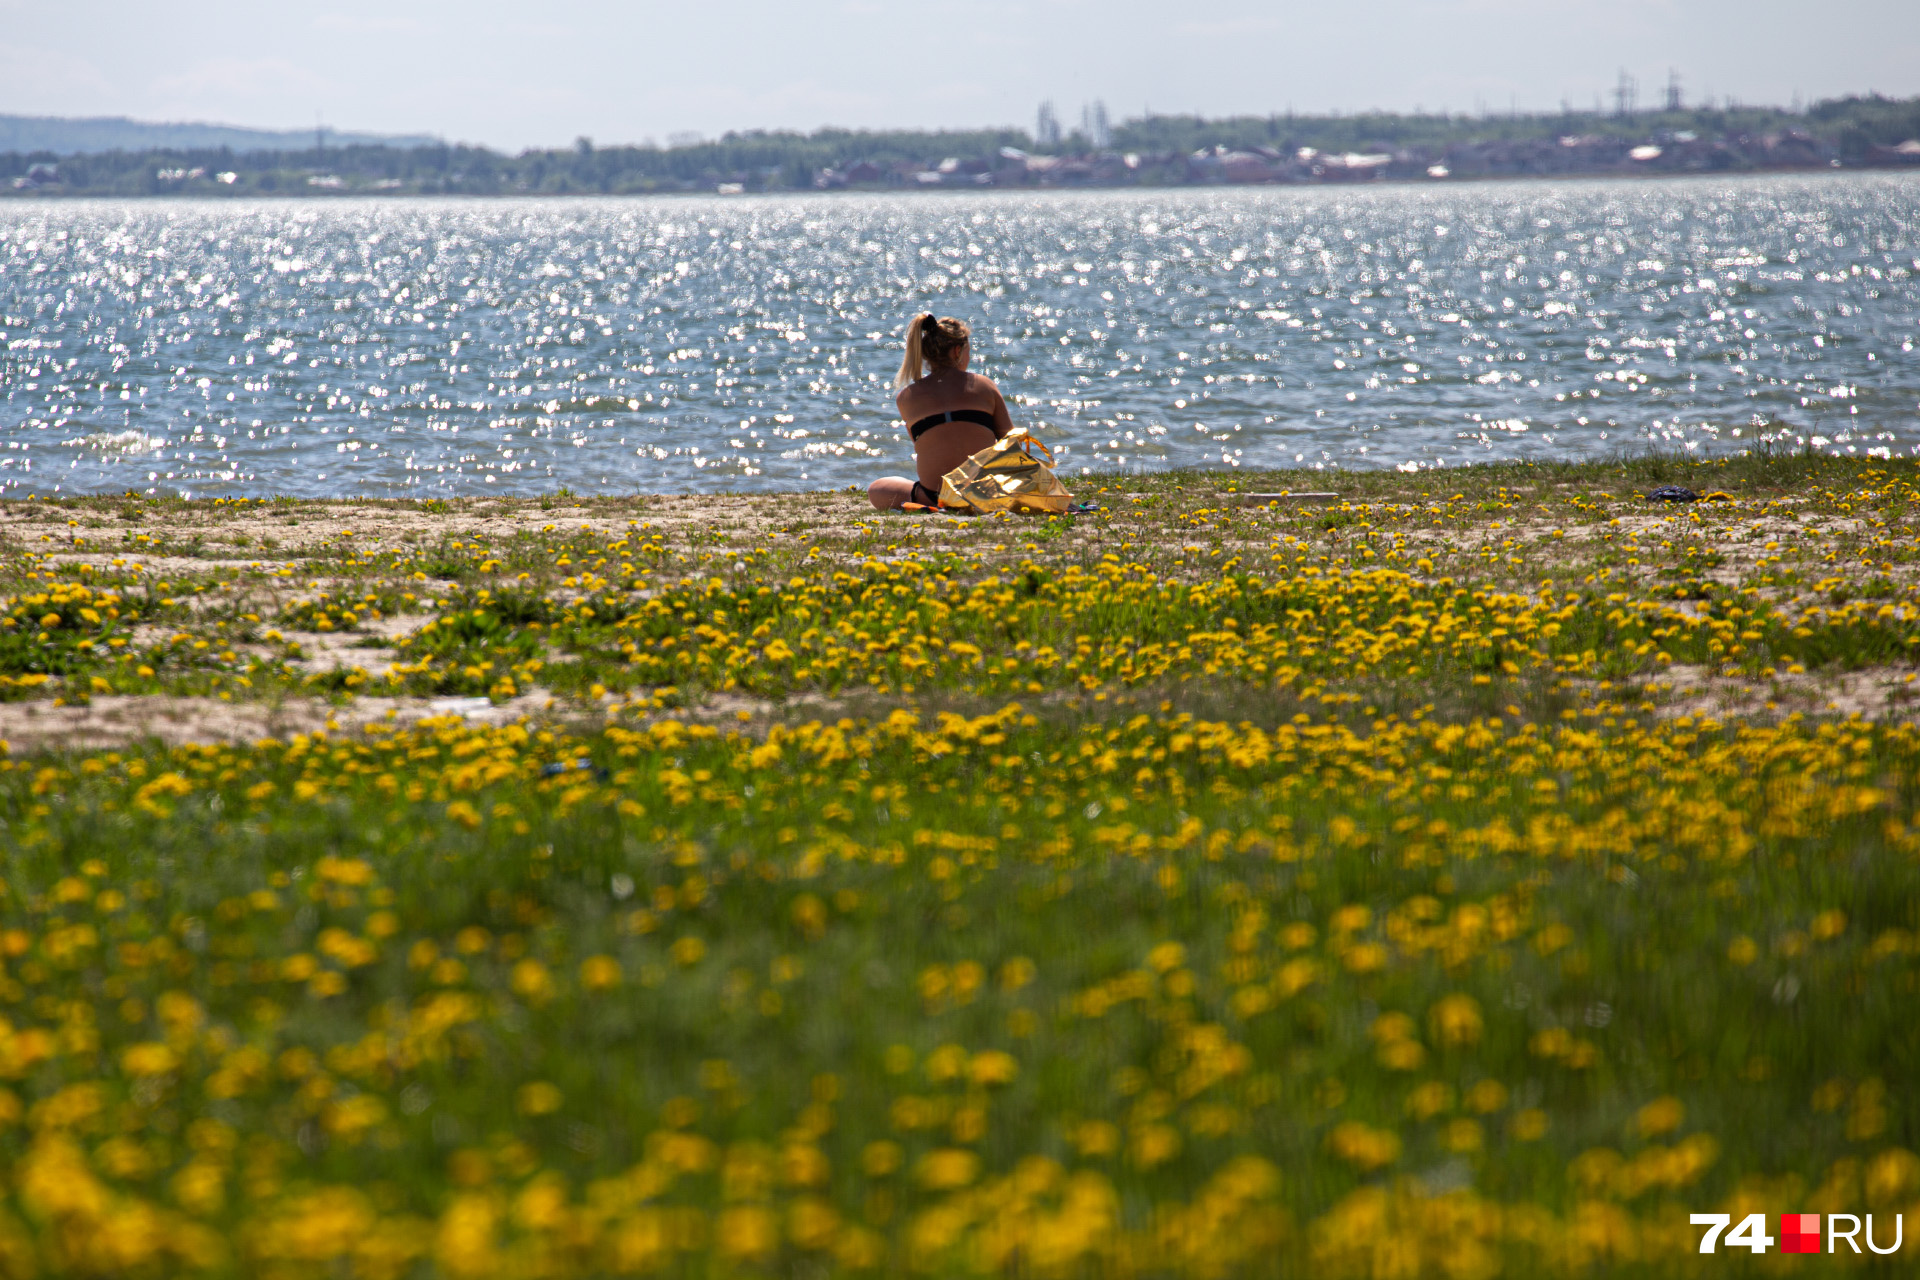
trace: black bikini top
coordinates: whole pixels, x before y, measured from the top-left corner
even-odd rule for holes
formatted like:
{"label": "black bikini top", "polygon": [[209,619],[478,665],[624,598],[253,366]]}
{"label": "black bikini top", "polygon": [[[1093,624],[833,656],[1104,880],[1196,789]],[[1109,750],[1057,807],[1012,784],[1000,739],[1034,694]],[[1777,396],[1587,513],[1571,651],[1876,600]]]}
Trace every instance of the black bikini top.
{"label": "black bikini top", "polygon": [[992,413],[975,409],[961,409],[931,415],[916,422],[910,427],[910,436],[915,441],[929,429],[951,422],[964,422],[982,425],[994,431],[997,440],[1002,437],[995,417]]}

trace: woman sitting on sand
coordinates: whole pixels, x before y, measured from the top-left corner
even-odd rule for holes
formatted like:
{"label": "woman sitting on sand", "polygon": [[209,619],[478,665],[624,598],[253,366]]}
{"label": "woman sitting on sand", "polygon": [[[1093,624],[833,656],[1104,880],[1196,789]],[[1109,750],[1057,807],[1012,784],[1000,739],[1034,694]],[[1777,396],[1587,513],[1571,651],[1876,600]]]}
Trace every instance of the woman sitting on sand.
{"label": "woman sitting on sand", "polygon": [[878,509],[896,509],[910,502],[936,507],[942,477],[970,456],[1005,436],[1012,428],[1010,414],[998,388],[989,378],[967,372],[970,359],[970,329],[963,321],[920,312],[907,326],[904,359],[895,380],[896,400],[903,421],[909,423],[918,478],[884,477],[869,485],[869,500]]}

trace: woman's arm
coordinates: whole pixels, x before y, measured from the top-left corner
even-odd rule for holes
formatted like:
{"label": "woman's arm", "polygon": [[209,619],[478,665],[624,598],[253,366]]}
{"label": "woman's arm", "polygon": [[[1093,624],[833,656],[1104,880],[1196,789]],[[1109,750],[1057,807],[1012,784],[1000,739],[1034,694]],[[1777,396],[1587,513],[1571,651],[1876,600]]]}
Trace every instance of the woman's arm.
{"label": "woman's arm", "polygon": [[1010,412],[1002,395],[996,385],[989,379],[984,379],[991,394],[993,402],[992,412],[996,422],[996,435],[1003,439],[1013,428]]}

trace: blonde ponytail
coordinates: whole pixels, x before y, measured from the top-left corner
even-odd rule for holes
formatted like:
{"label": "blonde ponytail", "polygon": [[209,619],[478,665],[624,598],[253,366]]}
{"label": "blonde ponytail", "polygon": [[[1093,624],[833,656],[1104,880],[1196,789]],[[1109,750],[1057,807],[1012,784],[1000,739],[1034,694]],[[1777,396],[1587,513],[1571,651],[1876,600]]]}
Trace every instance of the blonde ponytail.
{"label": "blonde ponytail", "polygon": [[970,341],[970,327],[963,321],[953,318],[938,319],[930,312],[920,312],[909,323],[905,339],[905,355],[894,382],[895,389],[899,390],[920,379],[924,366],[930,364],[938,366],[948,364]]}
{"label": "blonde ponytail", "polygon": [[894,389],[900,390],[921,378],[925,361],[922,350],[922,338],[925,327],[933,318],[932,312],[922,312],[915,315],[908,324],[905,339],[905,353],[902,363],[894,381]]}

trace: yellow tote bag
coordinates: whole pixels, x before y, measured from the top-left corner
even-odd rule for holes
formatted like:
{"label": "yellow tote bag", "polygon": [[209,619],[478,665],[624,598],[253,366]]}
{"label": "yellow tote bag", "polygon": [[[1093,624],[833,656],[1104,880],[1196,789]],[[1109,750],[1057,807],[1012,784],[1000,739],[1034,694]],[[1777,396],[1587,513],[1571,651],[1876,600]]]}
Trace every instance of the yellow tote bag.
{"label": "yellow tote bag", "polygon": [[973,455],[943,477],[939,499],[941,507],[980,513],[1008,510],[1041,513],[1064,513],[1073,499],[1052,470],[1052,454],[1045,444],[1025,430],[1017,428],[991,446]]}

